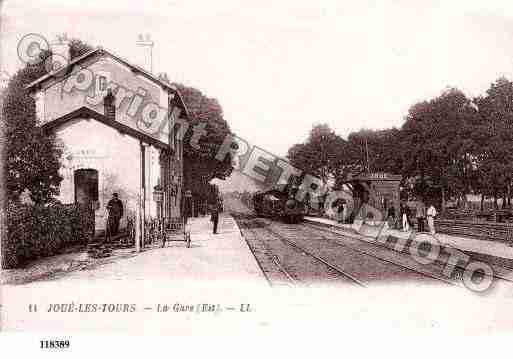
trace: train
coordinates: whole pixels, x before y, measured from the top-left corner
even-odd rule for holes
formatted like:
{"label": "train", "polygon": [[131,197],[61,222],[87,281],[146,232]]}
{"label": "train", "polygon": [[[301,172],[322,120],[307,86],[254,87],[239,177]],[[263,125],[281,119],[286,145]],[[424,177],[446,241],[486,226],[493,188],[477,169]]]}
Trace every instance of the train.
{"label": "train", "polygon": [[257,216],[269,217],[282,220],[288,223],[298,223],[304,220],[304,217],[306,212],[304,203],[295,199],[293,192],[282,191],[274,189],[269,191],[258,192],[253,195],[253,207]]}

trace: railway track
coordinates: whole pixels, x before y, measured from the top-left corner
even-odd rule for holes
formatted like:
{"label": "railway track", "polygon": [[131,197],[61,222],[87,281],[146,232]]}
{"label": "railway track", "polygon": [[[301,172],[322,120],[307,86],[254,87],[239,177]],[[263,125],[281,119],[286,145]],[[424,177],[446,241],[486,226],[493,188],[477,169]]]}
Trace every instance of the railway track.
{"label": "railway track", "polygon": [[[428,270],[419,269],[412,263],[406,263],[378,255],[338,242],[332,238],[319,237],[319,227],[313,226],[309,229],[317,232],[309,234],[304,226],[288,226],[269,220],[246,215],[246,219],[241,224],[251,235],[253,239],[248,242],[249,247],[261,246],[265,243],[269,244],[269,238],[273,238],[282,244],[278,251],[282,255],[272,255],[277,250],[276,245],[266,248],[266,255],[271,258],[274,268],[288,278],[289,285],[295,285],[305,282],[304,272],[312,270],[312,261],[316,262],[317,268],[322,264],[331,275],[335,274],[354,285],[365,287],[377,280],[393,280],[400,279],[427,280],[439,282],[449,285],[456,285],[451,279],[436,275]],[[291,259],[296,262],[291,265],[289,256],[282,254],[292,250],[302,255],[298,260],[305,261],[306,257],[310,261],[302,265],[297,262],[298,258]],[[253,251],[258,261],[262,263],[262,257]],[[259,223],[255,231],[255,223]],[[325,281],[326,278],[316,278]],[[340,236],[340,233],[332,233]],[[396,252],[391,254],[397,256]]]}
{"label": "railway track", "polygon": [[[507,281],[508,282],[513,282],[513,267],[502,264],[494,264],[494,278]],[[408,249],[411,245],[411,240],[408,240],[400,251],[394,248],[396,242],[390,243],[385,243],[373,242],[372,245],[379,247],[409,256],[410,254]],[[346,238],[348,236],[335,230],[311,223],[302,223],[306,226],[318,231],[326,232],[338,236],[342,236]],[[449,255],[441,253],[436,261],[443,266],[447,263]],[[460,263],[455,263],[456,268],[455,275],[459,277],[466,267]],[[476,260],[482,261],[486,263],[486,259],[477,258]],[[424,252],[420,247],[419,252]]]}
{"label": "railway track", "polygon": [[270,285],[274,287],[279,286],[294,286],[298,285],[298,280],[295,278],[285,269],[276,255],[272,255],[269,247],[265,245],[265,242],[257,240],[258,236],[253,228],[243,219],[239,216],[234,216],[234,217],[238,223],[242,233],[243,231],[250,232],[251,236],[243,235],[243,237],[256,260],[266,279]]}
{"label": "railway track", "polygon": [[[350,245],[338,242],[334,239],[319,235],[318,227],[312,226],[310,234],[305,231],[305,227],[303,224],[300,228],[294,227],[281,227],[289,232],[286,236],[293,237],[295,235],[300,238],[314,238],[310,240],[302,239],[305,245],[309,240],[313,246],[318,246],[318,251],[323,252],[342,253],[337,257],[346,262],[346,258],[351,258],[365,265],[361,266],[359,275],[363,278],[367,276],[367,280],[372,280],[369,275],[375,273],[368,273],[366,265],[375,268],[378,278],[381,271],[385,280],[399,278],[410,278],[412,273],[417,278],[428,278],[437,282],[442,282],[448,285],[456,285],[455,281],[440,275],[434,274],[432,270],[418,268],[418,264],[410,258],[399,260],[397,258],[397,253],[390,252],[387,248],[388,259],[385,255],[377,255],[369,250],[362,250]],[[367,261],[362,260],[364,256],[373,260]],[[395,267],[397,271],[391,270],[391,266]],[[340,237],[340,233],[335,234]],[[384,273],[389,272],[389,275]]]}
{"label": "railway track", "polygon": [[[292,242],[282,235],[270,229],[264,225],[255,227],[255,223],[264,223],[260,219],[254,220],[243,219],[240,215],[235,217],[242,229],[251,235],[249,236],[244,236],[248,245],[252,251],[267,279],[272,286],[281,286],[285,284],[289,286],[306,285],[312,284],[318,281],[334,283],[333,282],[356,285],[360,287],[365,287],[365,284],[333,263]],[[255,228],[259,228],[258,232]]]}
{"label": "railway track", "polygon": [[280,240],[303,254],[307,255],[314,258],[318,261],[324,264],[331,269],[335,271],[341,275],[347,278],[361,287],[365,287],[365,285],[359,280],[350,274],[341,269],[336,265],[331,263],[325,259],[317,255],[289,240],[284,236],[266,227],[265,229],[280,239]]}
{"label": "railway track", "polygon": [[[345,244],[339,242],[334,239],[330,239],[326,238],[326,240],[332,241],[338,245],[359,253],[363,255],[371,257],[377,259],[381,261],[386,262],[399,267],[408,269],[409,270],[420,274],[446,283],[450,285],[456,285],[454,282],[442,276],[434,274],[426,270],[420,270],[414,266],[403,263],[401,263],[397,260],[389,259],[381,257],[383,256],[376,255],[368,251],[362,250],[349,245]],[[327,232],[334,235],[342,237],[342,234],[334,231],[310,224],[305,223],[304,226],[308,227],[316,231],[320,231]],[[374,244],[373,245],[381,247],[389,250],[390,248],[384,245],[378,243]],[[399,253],[405,253],[403,252],[396,252]]]}

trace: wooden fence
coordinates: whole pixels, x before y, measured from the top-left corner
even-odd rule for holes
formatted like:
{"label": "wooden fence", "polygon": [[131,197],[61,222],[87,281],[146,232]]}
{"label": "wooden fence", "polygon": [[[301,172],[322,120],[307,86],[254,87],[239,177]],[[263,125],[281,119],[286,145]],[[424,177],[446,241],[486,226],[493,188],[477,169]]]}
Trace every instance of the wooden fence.
{"label": "wooden fence", "polygon": [[435,227],[438,232],[452,235],[474,237],[479,239],[490,240],[513,241],[513,224],[474,221],[454,220],[435,220]]}

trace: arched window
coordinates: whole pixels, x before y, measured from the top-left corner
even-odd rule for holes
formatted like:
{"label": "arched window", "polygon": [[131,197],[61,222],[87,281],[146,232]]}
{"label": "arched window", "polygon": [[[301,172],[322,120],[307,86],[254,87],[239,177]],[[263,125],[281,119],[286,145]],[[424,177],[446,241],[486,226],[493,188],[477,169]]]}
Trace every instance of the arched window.
{"label": "arched window", "polygon": [[79,169],[74,171],[74,179],[75,203],[88,204],[92,202],[97,202],[99,197],[98,171],[94,169]]}

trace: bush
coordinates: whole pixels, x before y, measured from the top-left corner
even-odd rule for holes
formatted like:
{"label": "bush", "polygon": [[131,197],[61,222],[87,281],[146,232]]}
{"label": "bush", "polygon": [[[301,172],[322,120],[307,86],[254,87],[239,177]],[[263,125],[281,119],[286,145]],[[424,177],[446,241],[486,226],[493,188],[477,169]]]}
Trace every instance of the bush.
{"label": "bush", "polygon": [[40,205],[10,204],[6,208],[5,222],[7,231],[2,237],[1,248],[2,255],[1,257],[3,269],[17,268],[34,259],[60,254],[66,248],[75,245],[87,243],[94,230],[94,213],[83,206],[55,204],[46,206]]}

